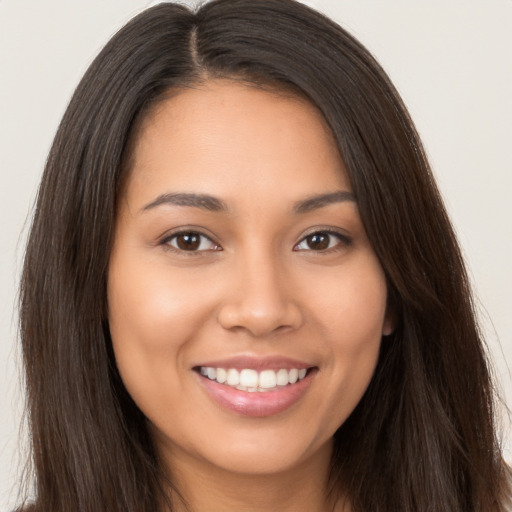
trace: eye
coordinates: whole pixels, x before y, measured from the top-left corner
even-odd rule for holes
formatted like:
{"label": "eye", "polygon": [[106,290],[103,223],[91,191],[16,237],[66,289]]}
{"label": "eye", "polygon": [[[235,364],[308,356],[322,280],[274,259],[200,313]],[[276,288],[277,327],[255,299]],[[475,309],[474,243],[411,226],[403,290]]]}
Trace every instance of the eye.
{"label": "eye", "polygon": [[220,247],[207,236],[198,232],[192,231],[181,231],[183,232],[176,233],[165,239],[162,243],[176,250],[181,251],[192,252],[213,251],[220,250]]}
{"label": "eye", "polygon": [[339,233],[330,231],[318,231],[308,235],[299,242],[293,249],[297,251],[315,251],[320,252],[335,248],[341,245],[349,245],[350,241],[347,237]]}

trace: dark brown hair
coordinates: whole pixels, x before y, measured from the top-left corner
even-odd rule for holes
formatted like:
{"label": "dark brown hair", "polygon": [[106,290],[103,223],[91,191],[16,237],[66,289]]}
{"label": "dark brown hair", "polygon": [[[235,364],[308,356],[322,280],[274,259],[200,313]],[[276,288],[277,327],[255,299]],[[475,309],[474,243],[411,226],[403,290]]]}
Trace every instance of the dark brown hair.
{"label": "dark brown hair", "polygon": [[510,492],[508,469],[503,462],[495,430],[492,384],[461,255],[419,139],[403,103],[384,72],[362,45],[325,16],[291,0],[214,0],[193,12],[182,6],[164,3],[140,14],[117,33],[96,58],[78,86],[59,127],[44,172],[27,249],[21,287],[20,314],[34,474],[36,512],[152,512],[158,510],[166,485],[143,416],[124,388],[113,358],[107,315],[106,281],[119,191],[127,170],[130,137],[139,120],[170,90],[189,86],[209,78],[229,78],[297,90],[319,108],[330,126],[347,169],[366,231],[387,277],[390,303],[397,325],[394,333],[383,339],[379,362],[369,389],[349,419],[336,432],[330,484],[333,494],[342,489],[350,498],[354,512],[416,512],[420,511],[503,512]]}

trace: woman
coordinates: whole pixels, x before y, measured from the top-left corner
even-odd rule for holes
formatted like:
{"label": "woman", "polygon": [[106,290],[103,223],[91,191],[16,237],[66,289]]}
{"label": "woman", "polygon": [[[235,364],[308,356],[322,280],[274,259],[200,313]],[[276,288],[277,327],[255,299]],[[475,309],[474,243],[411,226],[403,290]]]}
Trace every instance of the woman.
{"label": "woman", "polygon": [[386,75],[358,42],[321,15],[291,0],[217,0],[194,12],[170,3],[147,10],[122,29],[105,47],[83,78],[61,123],[45,170],[25,262],[21,294],[21,328],[36,478],[36,501],[29,509],[40,511],[186,510],[501,511],[507,506],[510,480],[495,437],[492,387],[472,309],[471,297],[460,253],[413,124]]}

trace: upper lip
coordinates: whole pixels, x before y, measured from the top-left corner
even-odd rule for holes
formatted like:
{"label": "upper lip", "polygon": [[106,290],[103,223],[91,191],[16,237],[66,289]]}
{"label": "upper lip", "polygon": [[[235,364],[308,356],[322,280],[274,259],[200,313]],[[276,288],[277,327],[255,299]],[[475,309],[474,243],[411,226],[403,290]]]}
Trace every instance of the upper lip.
{"label": "upper lip", "polygon": [[270,369],[278,370],[279,369],[306,369],[316,366],[308,362],[298,360],[283,356],[268,356],[260,357],[248,355],[239,355],[226,358],[213,360],[204,361],[194,366],[194,368],[203,367],[208,367],[243,370],[244,369],[253,369],[259,371]]}

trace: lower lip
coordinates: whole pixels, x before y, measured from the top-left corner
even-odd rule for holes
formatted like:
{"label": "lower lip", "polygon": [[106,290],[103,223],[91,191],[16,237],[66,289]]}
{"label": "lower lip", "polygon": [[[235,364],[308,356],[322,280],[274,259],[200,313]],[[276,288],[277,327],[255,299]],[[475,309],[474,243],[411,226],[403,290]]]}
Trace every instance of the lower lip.
{"label": "lower lip", "polygon": [[198,374],[201,383],[211,398],[219,405],[223,408],[244,416],[253,417],[265,417],[278,414],[288,409],[300,400],[304,395],[308,389],[312,381],[314,374],[314,370],[310,370],[304,379],[297,382],[275,390],[263,392],[250,392],[244,391],[222,384]]}

